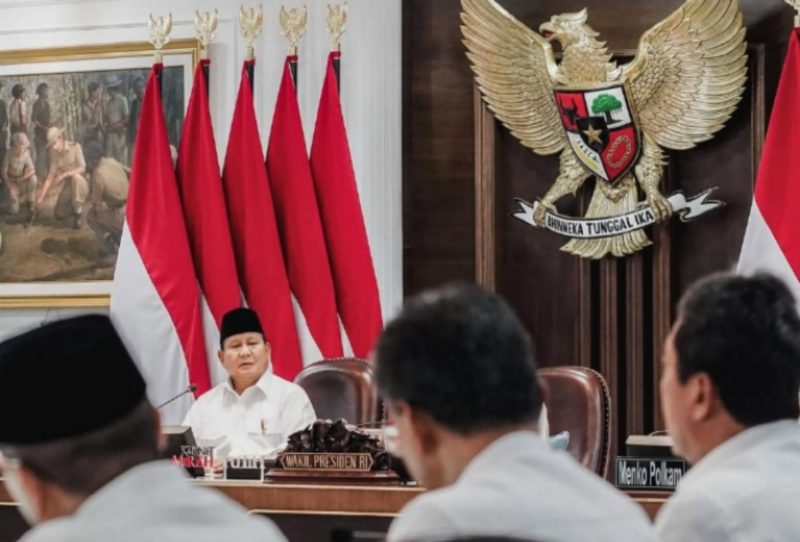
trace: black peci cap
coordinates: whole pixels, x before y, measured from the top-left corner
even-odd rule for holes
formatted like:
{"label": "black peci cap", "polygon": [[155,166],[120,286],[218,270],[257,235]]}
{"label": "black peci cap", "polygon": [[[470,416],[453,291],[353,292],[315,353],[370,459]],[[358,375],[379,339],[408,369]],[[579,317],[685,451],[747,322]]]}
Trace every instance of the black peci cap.
{"label": "black peci cap", "polygon": [[0,343],[0,424],[0,444],[19,445],[43,443],[80,435],[106,426],[129,414],[145,397],[146,388],[144,380],[108,317],[103,315],[88,315],[54,322],[19,335]]}
{"label": "black peci cap", "polygon": [[222,319],[220,333],[220,347],[222,349],[225,339],[233,335],[251,332],[258,332],[266,339],[257,313],[251,309],[247,308],[236,308],[226,313]]}

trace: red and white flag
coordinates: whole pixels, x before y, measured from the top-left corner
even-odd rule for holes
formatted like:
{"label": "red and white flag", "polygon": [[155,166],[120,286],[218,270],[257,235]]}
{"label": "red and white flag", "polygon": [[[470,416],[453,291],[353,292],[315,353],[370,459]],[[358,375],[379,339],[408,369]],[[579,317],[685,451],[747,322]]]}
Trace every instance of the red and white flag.
{"label": "red and white flag", "polygon": [[[126,216],[112,288],[110,313],[115,326],[146,379],[149,399],[156,405],[166,401],[186,388],[190,382],[196,385],[198,395],[209,389],[210,383],[200,312],[200,298],[174,172],[162,106],[159,80],[164,65],[155,63],[149,75],[143,100],[139,127],[133,159]],[[188,394],[160,411],[165,424],[179,424],[193,400]]]}
{"label": "red and white flag", "polygon": [[224,381],[228,376],[217,359],[216,353],[219,349],[219,329],[223,315],[232,309],[241,306],[241,296],[215,142],[210,112],[206,72],[211,62],[205,58],[199,62],[196,70],[179,146],[176,174],[194,267],[204,300],[202,315],[211,376],[214,384]]}
{"label": "red and white flag", "polygon": [[331,52],[328,58],[312,144],[310,160],[326,243],[330,259],[335,288],[338,310],[354,354],[366,359],[382,327],[382,320],[378,287],[365,226],[343,117],[334,65],[334,60],[339,58],[340,52]]}
{"label": "red and white flag", "polygon": [[317,203],[294,84],[290,69],[290,62],[297,62],[297,56],[289,56],[286,60],[276,103],[268,146],[266,162],[279,232],[286,261],[290,285],[306,319],[308,328],[324,358],[340,357],[343,353],[332,276]]}
{"label": "red and white flag", "polygon": [[303,368],[292,306],[291,295],[273,207],[254,107],[250,74],[255,61],[246,61],[242,70],[240,86],[233,117],[223,172],[223,182],[239,277],[247,304],[258,314],[272,349],[272,363],[276,374],[290,380]]}
{"label": "red and white flag", "polygon": [[800,122],[800,31],[793,30],[791,37],[771,116],[770,122],[758,172],[753,203],[739,260],[738,271],[743,272],[768,271],[783,279],[792,290],[796,298],[800,300],[800,180],[800,139],[796,132]]}

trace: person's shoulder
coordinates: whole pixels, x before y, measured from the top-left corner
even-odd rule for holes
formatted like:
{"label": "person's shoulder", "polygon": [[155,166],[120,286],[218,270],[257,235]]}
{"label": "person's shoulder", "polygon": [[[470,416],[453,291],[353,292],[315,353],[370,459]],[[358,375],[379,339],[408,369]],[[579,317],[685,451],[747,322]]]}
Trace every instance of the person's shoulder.
{"label": "person's shoulder", "polygon": [[225,385],[224,383],[220,383],[205,392],[196,398],[190,410],[201,409],[212,403],[223,394]]}
{"label": "person's shoulder", "polygon": [[451,501],[453,497],[458,495],[450,487],[425,493],[415,498],[402,509],[399,516],[391,525],[387,538],[387,542],[405,542],[452,537],[460,534],[458,522],[454,520],[449,511],[453,510]]}
{"label": "person's shoulder", "polygon": [[299,394],[306,395],[305,391],[302,387],[295,383],[277,375],[273,373],[271,376],[272,380],[272,385],[276,388],[287,394]]}
{"label": "person's shoulder", "polygon": [[291,381],[283,380],[285,388],[284,389],[284,396],[289,399],[293,400],[297,404],[311,404],[311,400],[306,391],[302,386]]}
{"label": "person's shoulder", "polygon": [[80,534],[74,526],[74,520],[70,517],[64,517],[41,523],[35,526],[20,538],[18,542],[78,542],[80,539]]}
{"label": "person's shoulder", "polygon": [[680,488],[674,495],[670,497],[660,510],[655,521],[655,529],[660,539],[664,542],[688,542],[708,540],[724,540],[729,539],[725,532],[731,524],[727,510],[716,502],[711,493],[680,491]]}
{"label": "person's shoulder", "polygon": [[213,489],[186,484],[183,490],[184,501],[180,506],[193,508],[195,513],[204,516],[203,528],[204,534],[199,537],[203,540],[213,533],[230,535],[232,539],[246,542],[259,540],[266,542],[284,542],[285,538],[273,522],[266,518],[248,514],[245,508]]}
{"label": "person's shoulder", "polygon": [[226,386],[226,382],[222,382],[217,384],[202,394],[200,396],[196,401],[208,401],[224,393]]}

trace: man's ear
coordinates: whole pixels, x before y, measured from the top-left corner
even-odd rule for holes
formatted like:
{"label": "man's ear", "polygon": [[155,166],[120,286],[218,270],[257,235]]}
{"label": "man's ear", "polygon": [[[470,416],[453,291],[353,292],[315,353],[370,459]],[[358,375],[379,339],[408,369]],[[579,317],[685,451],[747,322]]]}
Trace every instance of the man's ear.
{"label": "man's ear", "polygon": [[18,469],[18,478],[23,489],[29,494],[36,492],[41,489],[41,483],[39,479],[29,468],[24,465],[20,465]]}
{"label": "man's ear", "polygon": [[34,472],[24,465],[20,465],[18,469],[18,478],[20,486],[27,496],[30,506],[34,508],[31,512],[35,513],[37,518],[41,518],[44,512],[43,508],[48,496],[46,483],[41,480]]}
{"label": "man's ear", "polygon": [[223,351],[224,350],[220,349],[217,354],[219,362],[224,366],[224,356]]}
{"label": "man's ear", "polygon": [[704,372],[699,372],[690,376],[687,385],[690,391],[690,398],[691,404],[690,415],[695,422],[706,421],[714,415],[720,406],[718,392],[716,387],[710,376]]}
{"label": "man's ear", "polygon": [[440,427],[428,414],[406,403],[404,407],[406,409],[409,422],[413,427],[421,449],[425,454],[434,452],[438,447],[440,443]]}

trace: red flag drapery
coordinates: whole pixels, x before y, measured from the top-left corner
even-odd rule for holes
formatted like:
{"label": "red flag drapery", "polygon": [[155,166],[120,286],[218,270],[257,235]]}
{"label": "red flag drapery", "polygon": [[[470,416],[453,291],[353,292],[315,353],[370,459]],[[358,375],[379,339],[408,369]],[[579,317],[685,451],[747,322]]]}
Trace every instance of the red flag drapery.
{"label": "red flag drapery", "polygon": [[355,356],[367,357],[382,327],[382,320],[378,287],[371,255],[358,192],[337,85],[334,62],[341,54],[337,52],[331,52],[328,58],[312,143],[310,162],[327,247],[330,258],[338,309]]}
{"label": "red flag drapery", "polygon": [[235,107],[223,172],[223,182],[239,277],[248,305],[258,313],[272,348],[272,357],[275,373],[290,380],[303,368],[291,300],[290,289],[275,217],[253,103],[251,83],[248,72],[255,61],[246,61],[243,67],[239,91]]}
{"label": "red flag drapery", "polygon": [[[210,382],[200,312],[200,297],[174,172],[158,82],[164,66],[156,63],[152,69],[146,85],[132,167],[125,222],[112,289],[111,316],[147,381],[149,398],[156,404],[165,401],[178,393],[191,382],[195,384],[197,396],[210,388]],[[161,414],[167,423],[179,423],[188,406],[186,400],[173,402]]]}
{"label": "red flag drapery", "polygon": [[201,60],[196,69],[179,147],[176,173],[192,256],[199,283],[218,330],[224,313],[241,305],[240,291],[230,231],[213,132],[205,71],[210,64],[209,60]]}
{"label": "red flag drapery", "polygon": [[290,62],[296,61],[296,56],[289,56],[286,60],[277,99],[269,141],[266,161],[279,231],[286,260],[290,285],[304,314],[311,334],[324,357],[328,358],[342,356],[342,348],[333,283],[305,142],[298,104],[290,69]]}
{"label": "red flag drapery", "polygon": [[795,29],[790,36],[788,50],[775,99],[757,176],[753,203],[737,268],[744,273],[761,270],[769,271],[781,277],[793,291],[800,302],[800,216],[797,202],[800,201],[800,139],[795,134],[800,118],[800,30]]}

